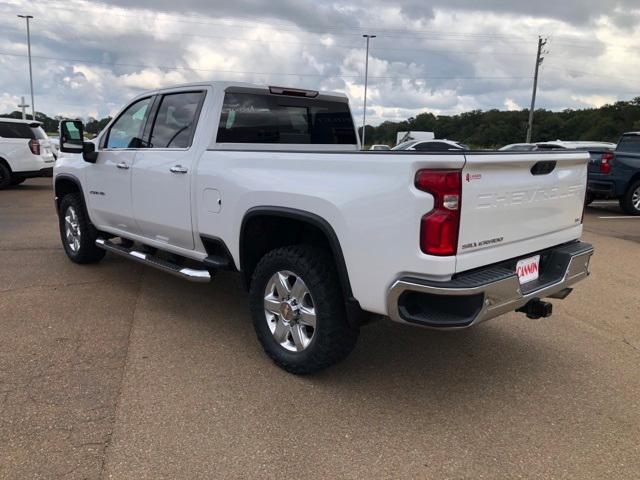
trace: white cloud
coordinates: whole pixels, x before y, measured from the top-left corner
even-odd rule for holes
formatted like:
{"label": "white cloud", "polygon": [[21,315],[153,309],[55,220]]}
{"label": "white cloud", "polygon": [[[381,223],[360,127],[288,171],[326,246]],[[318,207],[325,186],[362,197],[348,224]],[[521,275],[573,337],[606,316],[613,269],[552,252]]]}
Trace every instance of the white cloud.
{"label": "white cloud", "polygon": [[427,111],[438,114],[451,114],[472,109],[506,108],[515,110],[529,105],[537,34],[550,35],[549,50],[542,67],[537,107],[556,109],[596,106],[636,96],[640,54],[640,12],[633,0],[549,0],[504,2],[492,0],[480,3],[467,0],[337,0],[330,2],[291,0],[216,2],[205,0],[110,0],[101,4],[79,0],[40,2],[15,0],[0,7],[0,111],[10,111],[20,95],[29,96],[24,25],[12,15],[20,11],[36,15],[32,24],[36,108],[49,114],[106,115],[118,110],[125,101],[145,89],[204,79],[224,79],[344,91],[351,99],[356,119],[362,115],[365,32],[378,34],[371,42],[367,119],[372,123],[402,119]]}

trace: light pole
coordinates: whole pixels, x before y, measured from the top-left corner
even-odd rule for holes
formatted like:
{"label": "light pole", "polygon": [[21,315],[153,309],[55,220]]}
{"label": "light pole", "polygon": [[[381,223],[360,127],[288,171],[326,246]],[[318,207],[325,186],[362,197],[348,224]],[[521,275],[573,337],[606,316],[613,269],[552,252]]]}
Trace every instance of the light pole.
{"label": "light pole", "polygon": [[366,38],[366,47],[365,70],[364,95],[363,117],[362,136],[362,143],[361,148],[363,149],[365,148],[366,126],[366,104],[367,96],[368,74],[368,65],[369,49],[369,45],[370,39],[375,38],[377,35],[364,34],[363,37]]}
{"label": "light pole", "polygon": [[19,18],[24,18],[26,21],[27,35],[28,51],[29,71],[30,83],[31,103],[32,115],[32,119],[35,120],[35,108],[34,99],[33,84],[32,67],[31,56],[30,33],[30,19],[35,18],[30,15],[18,15]]}

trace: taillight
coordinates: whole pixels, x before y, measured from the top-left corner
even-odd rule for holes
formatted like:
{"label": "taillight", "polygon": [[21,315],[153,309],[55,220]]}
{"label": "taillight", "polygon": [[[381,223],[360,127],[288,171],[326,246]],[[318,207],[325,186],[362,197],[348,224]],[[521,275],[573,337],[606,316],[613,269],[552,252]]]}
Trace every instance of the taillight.
{"label": "taillight", "polygon": [[423,253],[431,255],[446,256],[455,255],[457,251],[460,217],[461,195],[461,172],[457,170],[419,170],[415,178],[415,185],[418,189],[432,194],[434,198],[434,209],[422,217],[420,235],[420,246]]}
{"label": "taillight", "polygon": [[605,152],[602,156],[600,164],[600,173],[603,174],[608,174],[611,172],[612,166],[612,162],[614,158],[614,154],[611,152]]}
{"label": "taillight", "polygon": [[38,140],[36,139],[31,139],[29,142],[29,147],[33,155],[40,155],[40,144]]}

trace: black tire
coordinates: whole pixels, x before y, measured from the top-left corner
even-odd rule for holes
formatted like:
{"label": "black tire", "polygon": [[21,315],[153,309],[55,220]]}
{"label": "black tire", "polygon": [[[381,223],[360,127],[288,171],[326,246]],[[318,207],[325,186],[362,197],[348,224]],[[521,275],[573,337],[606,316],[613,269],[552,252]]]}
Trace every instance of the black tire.
{"label": "black tire", "polygon": [[4,163],[0,162],[0,190],[8,188],[11,184],[12,174],[10,169]]}
{"label": "black tire", "polygon": [[640,203],[638,203],[640,196],[640,180],[633,182],[625,194],[620,200],[620,207],[625,213],[629,215],[640,216]]}
{"label": "black tire", "polygon": [[12,186],[16,186],[21,184],[27,179],[23,178],[15,178],[15,177],[11,179],[10,183]]}
{"label": "black tire", "polygon": [[[106,252],[95,245],[95,241],[99,233],[90,222],[85,208],[83,199],[80,193],[72,193],[66,195],[60,203],[59,216],[59,223],[60,235],[63,246],[68,257],[74,262],[80,264],[84,264],[98,262],[104,257]],[[76,248],[72,247],[68,241],[66,227],[67,223],[66,216],[71,213],[72,208],[76,219],[74,223],[80,233]]]}
{"label": "black tire", "polygon": [[[347,357],[356,345],[359,329],[348,322],[344,301],[335,265],[331,256],[323,250],[309,245],[299,245],[275,249],[264,256],[256,267],[252,277],[250,289],[250,305],[255,331],[266,354],[282,369],[295,374],[311,374],[335,364]],[[282,346],[275,338],[270,329],[265,310],[265,295],[268,282],[275,273],[288,270],[303,280],[312,298],[315,311],[316,325],[310,342],[302,351],[291,351]]]}

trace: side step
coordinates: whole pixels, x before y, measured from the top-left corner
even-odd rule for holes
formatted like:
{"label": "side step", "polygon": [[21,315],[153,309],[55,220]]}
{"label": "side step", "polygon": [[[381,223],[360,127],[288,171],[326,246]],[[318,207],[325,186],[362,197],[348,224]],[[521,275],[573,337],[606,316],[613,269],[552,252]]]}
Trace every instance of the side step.
{"label": "side step", "polygon": [[138,262],[174,275],[193,282],[206,283],[211,280],[211,275],[209,271],[183,267],[170,262],[150,254],[127,248],[123,246],[115,244],[99,237],[95,242],[98,247],[121,256],[134,260]]}

